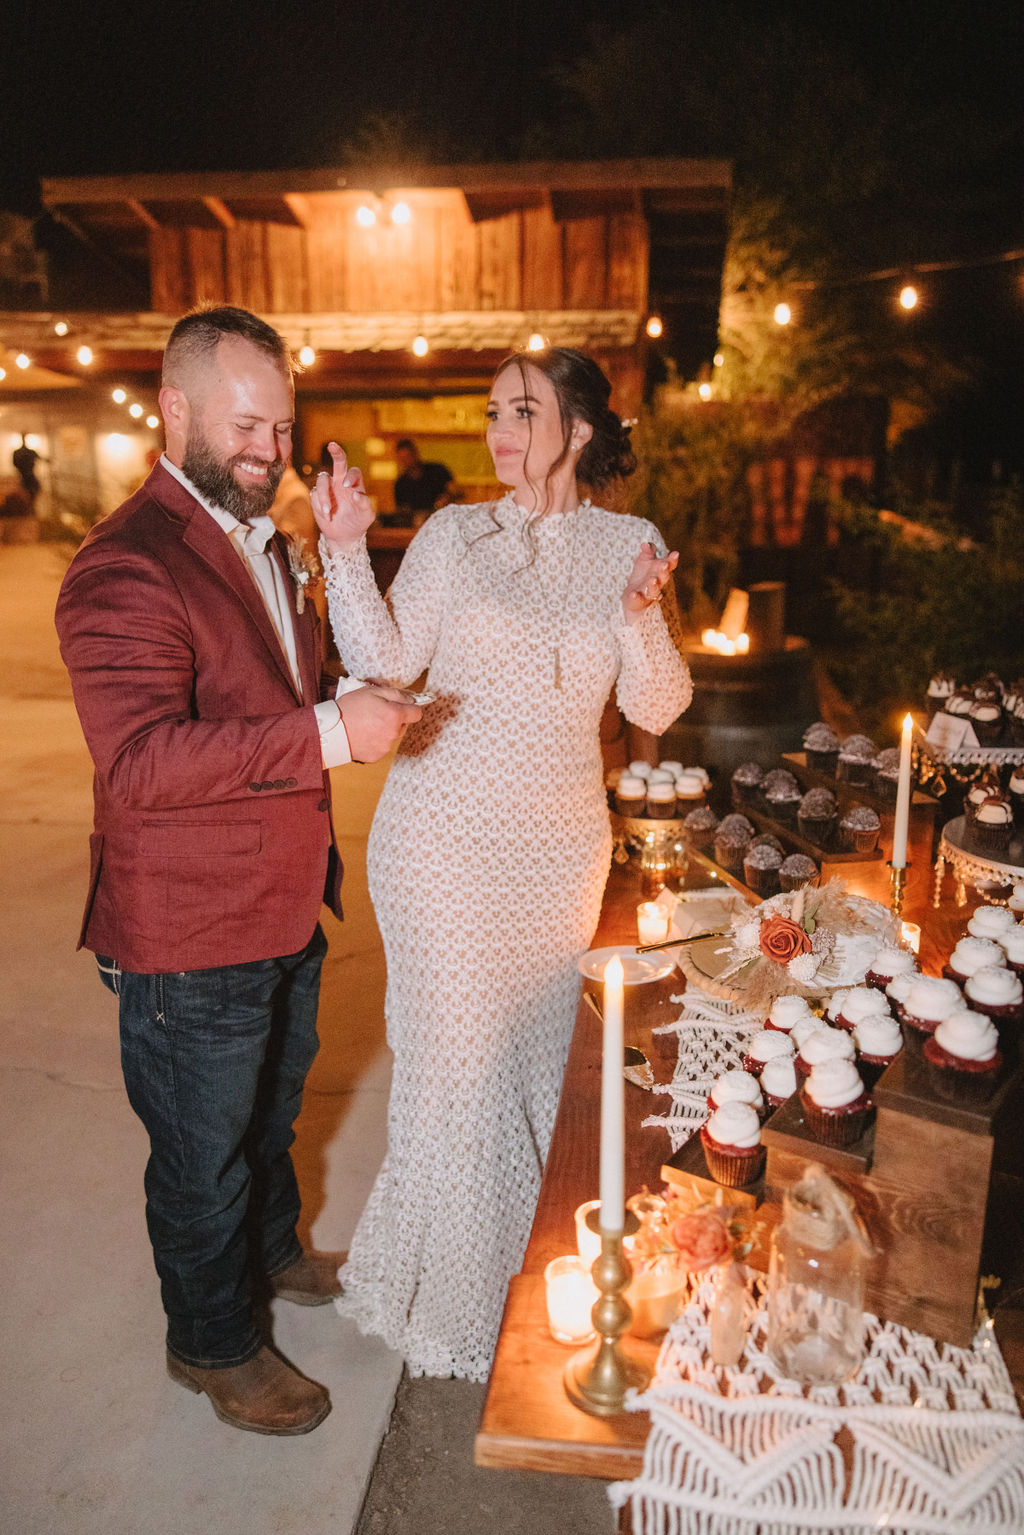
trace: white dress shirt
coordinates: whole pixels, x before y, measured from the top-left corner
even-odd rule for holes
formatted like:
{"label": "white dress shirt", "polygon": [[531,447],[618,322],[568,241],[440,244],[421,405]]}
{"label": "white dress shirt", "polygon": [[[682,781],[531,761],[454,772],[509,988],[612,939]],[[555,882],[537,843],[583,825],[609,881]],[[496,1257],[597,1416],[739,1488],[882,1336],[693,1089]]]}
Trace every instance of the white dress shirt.
{"label": "white dress shirt", "polygon": [[[241,523],[227,511],[210,503],[175,464],[163,453],[160,463],[205,509],[226,534],[253,580],[281,646],[300,697],[303,692],[298,665],[292,606],[295,595],[278,562],[266,549],[275,529],[270,516],[255,517],[250,524]],[[319,732],[323,765],[328,768],[344,765],[353,760],[339,704],[333,699],[312,704]],[[363,684],[357,679],[343,677],[338,685],[336,697]]]}

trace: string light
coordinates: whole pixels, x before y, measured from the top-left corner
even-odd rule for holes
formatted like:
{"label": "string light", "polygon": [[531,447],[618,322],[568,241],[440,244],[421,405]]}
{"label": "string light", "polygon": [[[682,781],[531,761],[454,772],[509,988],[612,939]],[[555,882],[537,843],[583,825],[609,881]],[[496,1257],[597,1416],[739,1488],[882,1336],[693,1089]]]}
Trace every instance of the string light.
{"label": "string light", "polygon": [[396,225],[405,225],[411,222],[412,217],[412,213],[411,209],[407,203],[403,201],[399,201],[392,206],[391,213],[391,220]]}
{"label": "string light", "polygon": [[533,332],[530,336],[527,345],[527,349],[532,352],[537,352],[545,349],[546,344],[545,339],[539,332]]}
{"label": "string light", "polygon": [[66,321],[60,320],[54,324],[54,332],[59,338],[68,335],[69,327]]}
{"label": "string light", "polygon": [[372,227],[376,222],[377,215],[374,209],[367,204],[361,204],[357,210],[355,216],[357,221],[362,227],[367,228]]}
{"label": "string light", "polygon": [[116,387],[112,392],[112,400],[118,404],[124,404],[127,398],[126,391],[121,387]]}
{"label": "string light", "polygon": [[0,381],[6,378],[6,370],[0,367]]}
{"label": "string light", "polygon": [[77,349],[76,358],[79,364],[83,366],[89,366],[93,360],[93,351],[86,345],[82,345]]}
{"label": "string light", "polygon": [[137,402],[129,405],[129,414],[135,419],[139,419],[143,414],[143,406]]}
{"label": "string light", "polygon": [[16,366],[20,369],[24,370],[30,367],[31,361],[27,354],[21,352],[15,357]]}
{"label": "string light", "polygon": [[776,324],[780,326],[784,326],[790,323],[792,318],[792,312],[790,306],[784,302],[780,302],[775,307],[773,316]]}
{"label": "string light", "polygon": [[424,357],[429,352],[429,343],[425,335],[419,334],[414,339],[412,343],[412,351],[418,357]]}
{"label": "string light", "polygon": [[917,288],[911,284],[906,284],[901,289],[899,295],[899,302],[902,308],[907,311],[913,310],[918,305],[919,299],[919,294]]}
{"label": "string light", "polygon": [[725,359],[723,354],[720,350],[714,354],[713,361],[713,365],[718,368],[721,368],[724,364]]}
{"label": "string light", "polygon": [[316,362],[316,354],[308,339],[299,352],[299,361],[303,367],[310,367]]}
{"label": "string light", "polygon": [[649,337],[653,339],[659,338],[663,333],[663,324],[661,318],[656,315],[651,315],[648,319],[646,325],[646,332]]}
{"label": "string light", "polygon": [[154,430],[160,425],[159,417],[154,414],[152,414],[146,417],[146,426]]}
{"label": "string light", "polygon": [[707,401],[711,399],[712,395],[712,387],[710,383],[706,382],[701,382],[698,386],[698,394],[702,400]]}

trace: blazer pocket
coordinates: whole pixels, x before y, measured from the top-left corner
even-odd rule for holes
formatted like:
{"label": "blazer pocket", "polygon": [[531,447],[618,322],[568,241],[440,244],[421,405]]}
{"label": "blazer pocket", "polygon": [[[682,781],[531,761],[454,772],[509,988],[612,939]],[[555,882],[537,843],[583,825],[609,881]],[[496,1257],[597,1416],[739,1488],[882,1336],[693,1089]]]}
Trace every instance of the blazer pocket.
{"label": "blazer pocket", "polygon": [[175,821],[144,821],[140,830],[138,850],[140,856],[162,858],[215,857],[227,855],[254,855],[261,851],[261,824],[257,821],[219,823],[215,822],[183,823]]}

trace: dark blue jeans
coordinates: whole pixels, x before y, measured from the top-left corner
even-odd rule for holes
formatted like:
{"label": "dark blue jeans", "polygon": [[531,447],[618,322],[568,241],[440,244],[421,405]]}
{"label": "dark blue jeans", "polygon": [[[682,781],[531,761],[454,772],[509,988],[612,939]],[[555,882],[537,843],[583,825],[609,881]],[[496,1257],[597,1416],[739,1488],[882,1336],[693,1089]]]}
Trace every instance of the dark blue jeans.
{"label": "dark blue jeans", "polygon": [[304,950],[286,957],[211,969],[150,975],[125,972],[107,958],[99,958],[101,978],[119,997],[122,1066],[130,1103],[148,1132],[151,1151],[145,1175],[147,1223],[168,1321],[167,1344],[180,1360],[198,1367],[227,1367],[251,1359],[263,1342],[253,1315],[250,1274],[255,1269],[270,1277],[289,1266],[302,1253],[295,1229],[301,1203],[290,1154],[305,1079],[318,1047],[316,1024],[321,966],[328,945],[319,925]]}

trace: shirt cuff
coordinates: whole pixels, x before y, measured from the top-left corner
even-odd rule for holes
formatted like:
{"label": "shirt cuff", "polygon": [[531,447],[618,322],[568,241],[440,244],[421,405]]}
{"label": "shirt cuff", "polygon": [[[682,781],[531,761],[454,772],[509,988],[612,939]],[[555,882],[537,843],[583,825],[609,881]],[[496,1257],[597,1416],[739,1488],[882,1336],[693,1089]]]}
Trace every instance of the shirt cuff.
{"label": "shirt cuff", "polygon": [[338,703],[334,700],[328,700],[312,706],[317,720],[323,766],[328,769],[348,764],[352,761],[350,746]]}

